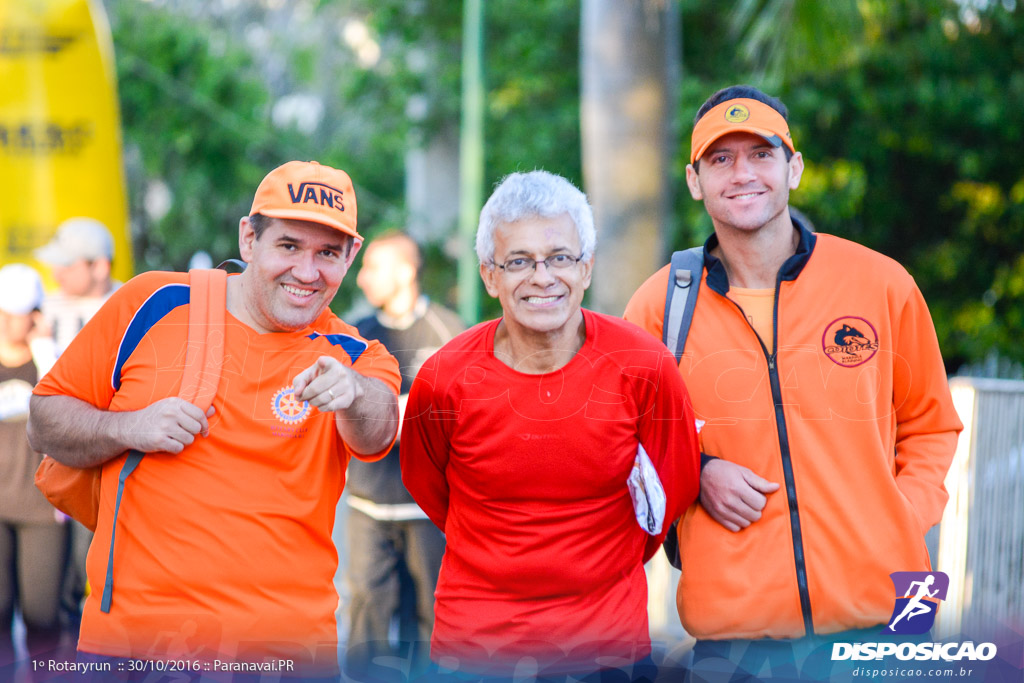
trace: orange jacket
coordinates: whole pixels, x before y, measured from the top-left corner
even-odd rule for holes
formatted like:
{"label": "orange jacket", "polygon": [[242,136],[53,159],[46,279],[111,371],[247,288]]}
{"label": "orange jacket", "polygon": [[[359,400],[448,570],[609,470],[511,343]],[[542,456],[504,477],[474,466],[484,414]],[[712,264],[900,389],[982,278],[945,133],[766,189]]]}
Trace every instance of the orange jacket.
{"label": "orange jacket", "polygon": [[[856,244],[828,235],[814,235],[794,220],[801,235],[797,253],[780,268],[775,295],[775,354],[767,354],[740,307],[727,297],[728,280],[721,262],[709,254],[718,242],[713,235],[705,246],[705,269],[687,345],[680,364],[698,418],[707,421],[701,433],[702,451],[743,465],[782,487],[769,497],[761,519],[739,533],[728,532],[695,503],[678,526],[682,572],[676,600],[683,627],[700,639],[791,638],[883,624],[891,614],[894,598],[890,572],[931,569],[923,535],[939,519],[948,496],[943,486],[961,425],[953,406],[930,314],[911,276],[897,262]],[[627,306],[625,317],[661,338],[668,273],[667,266],[644,283]]]}

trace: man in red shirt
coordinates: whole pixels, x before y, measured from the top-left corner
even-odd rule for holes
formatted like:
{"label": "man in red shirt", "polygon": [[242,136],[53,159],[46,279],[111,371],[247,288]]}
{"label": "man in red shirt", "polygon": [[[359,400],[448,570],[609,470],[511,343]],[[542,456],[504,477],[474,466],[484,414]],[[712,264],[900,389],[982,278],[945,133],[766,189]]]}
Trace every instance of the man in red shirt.
{"label": "man in red shirt", "polygon": [[[504,317],[480,324],[455,338],[425,362],[411,389],[403,426],[401,461],[404,484],[430,519],[446,533],[447,545],[437,586],[431,657],[442,669],[501,675],[604,675],[600,670],[622,668],[632,681],[653,677],[644,564],[664,539],[663,519],[675,519],[697,496],[698,454],[692,409],[672,358],[663,345],[629,323],[580,308],[591,279],[595,239],[592,214],[584,194],[564,179],[542,171],[507,176],[482,209],[477,238],[480,273],[489,294],[501,302]],[[666,503],[654,526],[642,527],[628,487],[642,445],[657,472],[646,483],[663,482]]]}
{"label": "man in red shirt", "polygon": [[[80,657],[146,675],[126,663],[141,660],[187,662],[188,672],[273,671],[282,675],[329,676],[337,674],[334,575],[338,561],[330,534],[349,456],[372,460],[386,454],[397,434],[398,363],[378,343],[366,341],[327,308],[363,241],[356,230],[356,205],[351,181],[345,172],[312,162],[293,162],[273,170],[258,187],[250,214],[239,221],[239,247],[247,269],[227,280],[224,364],[213,406],[206,412],[175,396],[182,378],[190,289],[185,274],[150,272],[121,286],[81,332],[34,391],[28,432],[34,448],[74,467],[103,467],[98,526],[86,565],[93,591],[85,605],[79,643]],[[128,449],[147,454],[117,497],[119,474]],[[116,578],[109,611],[101,609],[100,596]],[[116,522],[117,543],[109,554]]]}

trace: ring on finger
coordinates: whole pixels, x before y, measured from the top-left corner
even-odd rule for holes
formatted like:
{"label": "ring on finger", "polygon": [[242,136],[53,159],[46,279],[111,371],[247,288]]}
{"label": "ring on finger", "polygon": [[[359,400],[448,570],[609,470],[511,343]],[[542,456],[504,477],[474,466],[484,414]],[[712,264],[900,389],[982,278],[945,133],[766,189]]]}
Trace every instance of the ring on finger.
{"label": "ring on finger", "polygon": [[333,400],[337,397],[333,393],[332,389],[328,389],[328,393],[330,396],[332,401]]}

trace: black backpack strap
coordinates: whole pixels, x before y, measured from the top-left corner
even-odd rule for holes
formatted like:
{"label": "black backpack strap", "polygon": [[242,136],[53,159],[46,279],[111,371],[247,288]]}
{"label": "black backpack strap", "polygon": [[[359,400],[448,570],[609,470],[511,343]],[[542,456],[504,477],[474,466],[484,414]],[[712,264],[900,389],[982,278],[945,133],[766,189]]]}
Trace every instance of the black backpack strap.
{"label": "black backpack strap", "polygon": [[675,356],[677,362],[681,361],[693,315],[703,273],[703,247],[695,247],[690,249],[673,253],[671,261],[663,321],[663,342]]}
{"label": "black backpack strap", "polygon": [[[677,363],[681,361],[693,315],[703,273],[703,247],[699,246],[687,250],[674,252],[671,261],[663,321],[663,342],[674,355]],[[670,526],[664,541],[663,547],[671,565],[677,569],[681,569],[677,532],[678,520],[674,520]]]}

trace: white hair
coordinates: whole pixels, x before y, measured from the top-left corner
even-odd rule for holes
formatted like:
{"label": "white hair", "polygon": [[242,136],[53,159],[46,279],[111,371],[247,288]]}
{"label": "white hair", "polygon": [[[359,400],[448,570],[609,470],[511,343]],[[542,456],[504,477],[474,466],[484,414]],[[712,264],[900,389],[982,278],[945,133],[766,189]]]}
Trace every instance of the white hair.
{"label": "white hair", "polygon": [[489,264],[493,262],[495,248],[494,235],[498,225],[535,217],[552,218],[566,213],[575,224],[581,247],[583,260],[587,260],[594,252],[597,243],[592,210],[584,193],[563,177],[541,170],[535,170],[530,172],[510,174],[503,179],[486,202],[481,212],[476,239],[476,252],[481,264]]}

